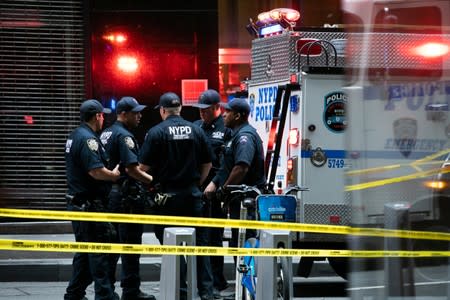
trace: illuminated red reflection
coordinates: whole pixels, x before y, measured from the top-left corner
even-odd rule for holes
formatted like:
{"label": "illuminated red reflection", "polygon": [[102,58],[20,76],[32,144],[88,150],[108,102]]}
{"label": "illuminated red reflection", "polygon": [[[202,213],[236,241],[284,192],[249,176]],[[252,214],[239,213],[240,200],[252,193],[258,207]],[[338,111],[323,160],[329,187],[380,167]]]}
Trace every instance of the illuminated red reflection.
{"label": "illuminated red reflection", "polygon": [[127,39],[126,35],[125,35],[121,33],[115,33],[111,34],[105,35],[104,34],[103,39],[108,41],[114,44],[119,44],[119,45],[124,43],[128,40]]}
{"label": "illuminated red reflection", "polygon": [[430,42],[415,48],[414,53],[417,55],[429,58],[434,58],[443,56],[448,54],[449,52],[449,45],[447,44],[434,42]]}
{"label": "illuminated red reflection", "polygon": [[133,73],[139,68],[138,63],[136,58],[131,56],[122,56],[118,58],[117,62],[117,66],[120,71],[127,73]]}

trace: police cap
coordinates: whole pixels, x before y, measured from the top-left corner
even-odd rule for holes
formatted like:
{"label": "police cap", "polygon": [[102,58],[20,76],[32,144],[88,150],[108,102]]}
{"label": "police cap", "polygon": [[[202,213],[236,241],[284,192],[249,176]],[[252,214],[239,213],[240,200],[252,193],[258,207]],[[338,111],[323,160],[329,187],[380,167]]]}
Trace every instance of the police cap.
{"label": "police cap", "polygon": [[157,109],[161,107],[168,108],[178,107],[181,106],[181,101],[178,95],[172,92],[168,92],[161,95],[159,102],[159,104],[154,108]]}
{"label": "police cap", "polygon": [[119,102],[117,103],[116,110],[117,114],[119,114],[122,112],[139,112],[143,110],[146,106],[147,105],[140,105],[136,99],[132,97],[126,96],[121,98]]}
{"label": "police cap", "polygon": [[191,106],[196,107],[197,107],[202,109],[210,107],[212,105],[220,103],[221,97],[220,99],[220,95],[216,90],[210,89],[209,89],[200,94],[200,95],[198,99],[198,103]]}
{"label": "police cap", "polygon": [[236,98],[232,99],[227,103],[221,105],[227,110],[230,110],[235,112],[247,115],[250,113],[250,107],[247,101],[247,99],[243,98]]}
{"label": "police cap", "polygon": [[82,120],[87,121],[93,116],[98,113],[111,113],[111,110],[107,108],[104,108],[101,103],[97,100],[93,99],[90,99],[83,102],[80,107],[80,116]]}

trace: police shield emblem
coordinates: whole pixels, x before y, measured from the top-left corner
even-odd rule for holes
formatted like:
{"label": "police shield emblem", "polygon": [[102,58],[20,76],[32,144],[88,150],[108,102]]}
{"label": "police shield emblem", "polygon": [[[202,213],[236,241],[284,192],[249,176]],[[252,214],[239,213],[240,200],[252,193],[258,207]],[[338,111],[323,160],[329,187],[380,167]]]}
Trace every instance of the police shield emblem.
{"label": "police shield emblem", "polygon": [[94,152],[98,151],[98,146],[99,148],[98,142],[94,139],[88,139],[87,142],[88,148],[92,151],[96,151]]}
{"label": "police shield emblem", "polygon": [[395,120],[393,124],[394,138],[395,143],[400,152],[404,157],[408,157],[411,153],[415,146],[417,135],[417,120],[410,118],[403,118]]}
{"label": "police shield emblem", "polygon": [[135,144],[132,138],[128,136],[124,138],[125,143],[128,147],[129,149],[133,149],[135,146]]}

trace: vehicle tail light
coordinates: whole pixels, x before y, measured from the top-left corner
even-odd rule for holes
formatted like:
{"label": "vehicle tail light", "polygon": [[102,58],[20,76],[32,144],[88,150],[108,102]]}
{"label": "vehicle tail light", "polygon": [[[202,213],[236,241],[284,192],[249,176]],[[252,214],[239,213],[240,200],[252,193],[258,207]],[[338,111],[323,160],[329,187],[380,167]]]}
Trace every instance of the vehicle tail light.
{"label": "vehicle tail light", "polygon": [[290,129],[289,134],[289,145],[296,146],[298,146],[299,142],[299,130],[296,128],[292,128],[294,129]]}
{"label": "vehicle tail light", "polygon": [[449,184],[445,181],[441,180],[434,180],[430,181],[427,181],[424,183],[426,187],[433,189],[440,190],[441,190],[445,189],[448,185]]}
{"label": "vehicle tail light", "polygon": [[296,83],[298,83],[298,75],[295,73],[294,73],[290,75],[290,82],[291,84]]}

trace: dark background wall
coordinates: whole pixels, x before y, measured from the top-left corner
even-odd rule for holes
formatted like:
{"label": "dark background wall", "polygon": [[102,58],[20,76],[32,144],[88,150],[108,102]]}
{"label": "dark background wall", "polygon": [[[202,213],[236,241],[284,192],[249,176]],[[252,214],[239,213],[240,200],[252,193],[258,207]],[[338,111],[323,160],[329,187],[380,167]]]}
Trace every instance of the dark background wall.
{"label": "dark background wall", "polygon": [[[157,103],[161,94],[170,90],[181,96],[181,79],[207,79],[209,88],[218,89],[218,13],[216,1],[91,1],[90,13],[92,56],[91,69],[92,79],[90,92],[93,97],[102,101],[105,106],[111,106],[111,99],[117,101],[123,96],[128,95],[136,97],[139,101],[150,106],[143,113],[142,123],[137,133],[138,139],[142,140],[145,133],[149,128],[160,121],[159,112],[152,109]],[[129,74],[119,71],[116,65],[117,55],[130,54],[135,56],[139,65],[138,69],[135,73]],[[125,34],[127,41],[120,46],[103,39],[106,34],[120,32]],[[188,106],[183,108],[182,114],[186,119],[194,120],[199,118],[198,110]],[[106,125],[111,122],[114,116],[106,119]]]}

